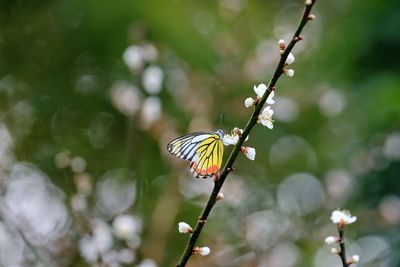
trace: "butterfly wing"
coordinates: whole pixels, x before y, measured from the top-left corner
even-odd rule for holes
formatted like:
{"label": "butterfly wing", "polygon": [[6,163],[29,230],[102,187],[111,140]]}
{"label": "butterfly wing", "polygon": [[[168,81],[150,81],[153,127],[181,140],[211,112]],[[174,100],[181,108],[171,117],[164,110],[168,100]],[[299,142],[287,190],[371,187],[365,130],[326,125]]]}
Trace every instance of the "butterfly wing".
{"label": "butterfly wing", "polygon": [[218,134],[214,133],[197,132],[177,138],[170,142],[167,146],[167,150],[172,154],[182,159],[191,161],[190,167],[190,171],[196,178],[203,178],[214,177],[218,172],[222,164],[223,150],[223,144]]}

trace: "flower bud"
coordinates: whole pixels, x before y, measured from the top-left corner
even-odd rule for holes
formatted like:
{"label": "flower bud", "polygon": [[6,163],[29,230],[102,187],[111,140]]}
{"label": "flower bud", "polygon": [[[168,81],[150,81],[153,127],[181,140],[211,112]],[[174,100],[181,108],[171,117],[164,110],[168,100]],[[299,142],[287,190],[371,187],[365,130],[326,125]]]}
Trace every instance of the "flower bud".
{"label": "flower bud", "polygon": [[279,45],[280,50],[285,50],[286,46],[286,44],[284,40],[282,39],[280,39],[278,43]]}
{"label": "flower bud", "polygon": [[209,247],[196,247],[193,249],[193,253],[196,254],[200,254],[201,256],[205,256],[209,254],[210,252],[211,251]]}
{"label": "flower bud", "polygon": [[256,155],[256,151],[255,148],[249,147],[241,147],[241,151],[245,154],[245,156],[251,160],[254,160]]}
{"label": "flower bud", "polygon": [[180,233],[192,233],[193,231],[192,227],[188,224],[184,222],[179,222],[178,225],[178,229]]}
{"label": "flower bud", "polygon": [[285,63],[288,64],[292,64],[294,62],[295,58],[292,53],[289,53],[288,57],[287,58]]}
{"label": "flower bud", "polygon": [[309,20],[313,20],[317,17],[315,15],[311,14],[309,15],[308,15],[307,19]]}
{"label": "flower bud", "polygon": [[340,252],[341,251],[337,248],[331,248],[331,253],[335,254],[339,254]]}
{"label": "flower bud", "polygon": [[306,0],[305,3],[307,5],[311,5],[312,3],[312,1],[310,0]]}
{"label": "flower bud", "polygon": [[219,200],[223,200],[224,198],[224,194],[220,192],[220,194],[219,192],[216,198],[217,202]]}
{"label": "flower bud", "polygon": [[358,263],[360,259],[359,255],[354,255],[348,260],[347,264],[348,262],[348,265],[356,263]]}
{"label": "flower bud", "polygon": [[332,244],[337,243],[339,242],[339,238],[337,237],[332,236],[328,236],[325,240],[325,243],[328,244]]}
{"label": "flower bud", "polygon": [[294,70],[292,69],[286,69],[284,70],[284,74],[285,74],[290,77],[293,77],[294,75]]}
{"label": "flower bud", "polygon": [[250,97],[248,98],[246,98],[244,102],[245,103],[245,107],[247,108],[251,107],[254,103],[254,99]]}

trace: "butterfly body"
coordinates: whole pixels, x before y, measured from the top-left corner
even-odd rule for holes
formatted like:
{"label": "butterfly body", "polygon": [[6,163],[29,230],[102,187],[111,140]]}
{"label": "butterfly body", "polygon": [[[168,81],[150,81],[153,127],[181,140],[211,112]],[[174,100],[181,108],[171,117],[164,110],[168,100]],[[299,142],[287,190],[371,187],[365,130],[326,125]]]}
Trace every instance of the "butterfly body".
{"label": "butterfly body", "polygon": [[167,146],[167,150],[172,154],[182,159],[190,161],[190,171],[196,178],[202,178],[217,177],[222,163],[223,153],[223,145],[222,138],[224,134],[222,130],[218,130],[217,132],[196,132],[179,137],[171,141]]}

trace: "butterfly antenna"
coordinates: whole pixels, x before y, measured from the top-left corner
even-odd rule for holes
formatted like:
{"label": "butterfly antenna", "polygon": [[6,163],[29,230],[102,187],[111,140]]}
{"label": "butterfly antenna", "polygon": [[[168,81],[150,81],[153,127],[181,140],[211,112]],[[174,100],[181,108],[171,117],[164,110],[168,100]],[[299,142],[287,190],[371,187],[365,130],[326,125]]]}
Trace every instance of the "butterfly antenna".
{"label": "butterfly antenna", "polygon": [[225,114],[224,113],[220,113],[220,121],[218,129],[221,129],[222,124]]}

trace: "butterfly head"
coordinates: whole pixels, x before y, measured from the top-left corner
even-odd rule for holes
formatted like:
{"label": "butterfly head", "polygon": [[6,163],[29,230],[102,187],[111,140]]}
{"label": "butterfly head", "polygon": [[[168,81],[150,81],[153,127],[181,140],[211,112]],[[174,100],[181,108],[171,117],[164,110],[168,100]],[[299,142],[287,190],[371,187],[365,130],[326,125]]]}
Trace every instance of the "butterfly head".
{"label": "butterfly head", "polygon": [[222,139],[225,134],[225,132],[221,129],[220,129],[215,132],[221,139]]}

